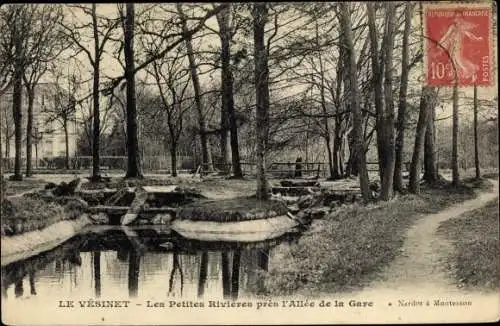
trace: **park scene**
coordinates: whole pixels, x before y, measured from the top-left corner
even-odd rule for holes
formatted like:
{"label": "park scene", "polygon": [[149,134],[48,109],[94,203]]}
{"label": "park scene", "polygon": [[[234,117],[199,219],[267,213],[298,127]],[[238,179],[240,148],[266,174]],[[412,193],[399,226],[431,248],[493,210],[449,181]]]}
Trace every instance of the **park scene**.
{"label": "park scene", "polygon": [[[116,322],[113,317],[88,314],[75,321],[69,314],[40,322],[38,314],[20,315],[18,309],[54,309],[56,300],[142,300],[143,308],[213,299],[222,306],[250,300],[344,298],[355,307],[368,306],[368,298],[380,296],[396,301],[404,295],[477,297],[488,301],[486,320],[498,318],[499,277],[498,93],[496,56],[497,10],[496,2],[429,3],[391,2],[12,4],[0,4],[0,131],[1,223],[1,280],[3,323],[12,324]],[[122,323],[138,323],[136,315]]]}

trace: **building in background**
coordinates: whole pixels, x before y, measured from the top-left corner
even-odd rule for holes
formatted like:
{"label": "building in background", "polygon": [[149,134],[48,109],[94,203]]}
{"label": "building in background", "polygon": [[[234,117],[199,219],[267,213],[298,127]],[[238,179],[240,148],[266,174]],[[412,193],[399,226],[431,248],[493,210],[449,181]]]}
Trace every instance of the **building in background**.
{"label": "building in background", "polygon": [[[33,108],[33,144],[32,152],[33,166],[42,165],[44,160],[51,159],[58,157],[64,157],[66,152],[66,144],[65,135],[60,116],[55,104],[64,105],[64,101],[68,101],[68,106],[70,97],[56,93],[61,91],[52,83],[41,83],[36,86]],[[0,127],[2,135],[2,139],[1,148],[4,159],[13,162],[15,151],[14,128],[14,123],[12,111],[12,88],[0,97],[0,108],[1,116]],[[78,129],[76,121],[75,112],[68,117],[68,144],[70,157],[75,155],[78,133]],[[24,160],[26,156],[26,132],[28,101],[26,90],[23,87],[22,112],[22,156]]]}

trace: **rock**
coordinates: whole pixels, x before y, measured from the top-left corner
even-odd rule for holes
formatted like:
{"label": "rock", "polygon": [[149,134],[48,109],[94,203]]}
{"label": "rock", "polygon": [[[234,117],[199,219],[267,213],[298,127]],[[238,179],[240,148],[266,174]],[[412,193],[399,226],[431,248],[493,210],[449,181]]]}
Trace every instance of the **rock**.
{"label": "rock", "polygon": [[172,216],[170,214],[166,213],[161,213],[163,214],[156,214],[154,218],[151,220],[151,224],[158,225],[163,225],[167,224],[172,220]]}
{"label": "rock", "polygon": [[147,225],[151,224],[150,220],[143,218],[138,218],[135,222],[135,224],[140,225]]}
{"label": "rock", "polygon": [[371,182],[370,182],[369,186],[370,190],[375,191],[373,192],[378,192],[380,190],[380,186],[378,182],[379,181],[373,181]]}
{"label": "rock", "polygon": [[109,219],[107,214],[103,212],[99,212],[101,213],[90,215],[90,219],[94,221],[96,225],[97,224],[107,224],[109,223]]}
{"label": "rock", "polygon": [[313,203],[313,199],[314,199],[312,195],[307,195],[299,198],[297,205],[298,205],[299,209],[303,209],[308,207],[312,205]]}
{"label": "rock", "polygon": [[160,244],[159,246],[164,248],[168,250],[170,250],[174,248],[174,244],[171,242],[167,241],[167,242]]}
{"label": "rock", "polygon": [[299,212],[300,210],[299,206],[295,204],[293,205],[288,206],[289,211],[293,214],[295,214]]}
{"label": "rock", "polygon": [[320,208],[315,208],[311,210],[310,215],[312,219],[320,219],[324,217],[330,212],[330,208],[328,207],[318,207]]}
{"label": "rock", "polygon": [[53,189],[57,187],[57,185],[55,183],[51,182],[50,182],[46,184],[44,188],[44,189],[48,190],[49,189]]}

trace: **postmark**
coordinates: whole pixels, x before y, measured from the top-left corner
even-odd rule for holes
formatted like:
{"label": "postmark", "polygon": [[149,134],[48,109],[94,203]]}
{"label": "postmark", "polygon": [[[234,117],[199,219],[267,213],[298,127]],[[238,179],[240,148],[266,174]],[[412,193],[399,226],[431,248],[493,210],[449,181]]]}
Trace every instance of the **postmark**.
{"label": "postmark", "polygon": [[446,4],[429,4],[424,7],[425,66],[426,84],[431,87],[452,86],[455,82],[455,76],[457,76],[459,86],[493,86],[494,77],[493,68],[493,58],[492,15],[491,4],[486,3],[476,4],[461,3],[457,4],[448,3]]}

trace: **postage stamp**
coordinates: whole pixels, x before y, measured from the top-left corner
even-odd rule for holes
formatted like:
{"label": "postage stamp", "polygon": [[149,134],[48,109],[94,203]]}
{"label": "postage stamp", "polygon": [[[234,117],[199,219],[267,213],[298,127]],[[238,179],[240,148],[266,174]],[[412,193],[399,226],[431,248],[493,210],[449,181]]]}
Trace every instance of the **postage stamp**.
{"label": "postage stamp", "polygon": [[493,66],[492,21],[492,16],[491,4],[486,3],[478,4],[467,4],[463,3],[455,4],[434,4],[426,5],[424,11],[424,19],[425,55],[426,63],[425,67],[426,77],[426,83],[430,86],[450,86],[454,84],[456,75],[460,86],[492,86],[494,78],[492,66]]}

